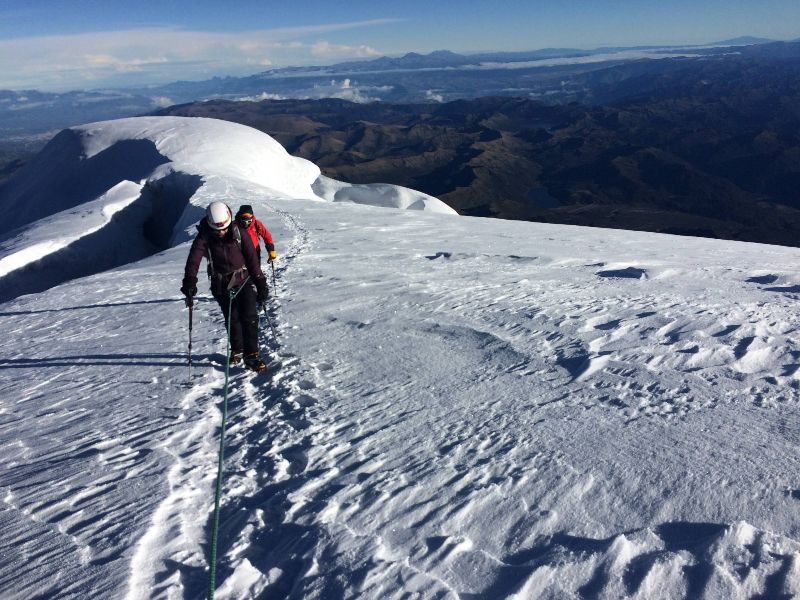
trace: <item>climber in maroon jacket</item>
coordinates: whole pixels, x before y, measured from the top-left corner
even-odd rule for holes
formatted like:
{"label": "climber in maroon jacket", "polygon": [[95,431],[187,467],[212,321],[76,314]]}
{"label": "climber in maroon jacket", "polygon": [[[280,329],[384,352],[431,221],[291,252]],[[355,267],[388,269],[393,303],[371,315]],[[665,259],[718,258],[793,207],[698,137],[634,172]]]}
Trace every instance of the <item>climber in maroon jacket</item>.
{"label": "climber in maroon jacket", "polygon": [[[230,321],[230,365],[237,365],[243,358],[247,367],[257,371],[263,370],[265,366],[259,355],[258,338],[258,303],[265,303],[269,296],[266,279],[260,267],[260,260],[249,235],[243,235],[238,226],[232,226],[232,213],[226,204],[216,201],[207,206],[206,216],[198,225],[198,233],[192,245],[187,259],[181,291],[190,302],[197,293],[197,276],[203,257],[207,259],[212,294],[221,307],[227,327]],[[230,297],[231,293],[237,294],[231,303]]]}

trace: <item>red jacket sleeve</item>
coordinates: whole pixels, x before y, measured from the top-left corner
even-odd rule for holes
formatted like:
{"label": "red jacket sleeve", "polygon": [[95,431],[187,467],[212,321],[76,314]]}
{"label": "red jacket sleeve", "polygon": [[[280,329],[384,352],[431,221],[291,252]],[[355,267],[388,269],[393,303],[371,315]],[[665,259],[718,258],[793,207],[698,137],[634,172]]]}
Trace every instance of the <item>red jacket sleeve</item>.
{"label": "red jacket sleeve", "polygon": [[265,242],[268,251],[274,250],[274,243],[271,234],[264,224],[259,219],[254,219],[256,227],[258,234]]}

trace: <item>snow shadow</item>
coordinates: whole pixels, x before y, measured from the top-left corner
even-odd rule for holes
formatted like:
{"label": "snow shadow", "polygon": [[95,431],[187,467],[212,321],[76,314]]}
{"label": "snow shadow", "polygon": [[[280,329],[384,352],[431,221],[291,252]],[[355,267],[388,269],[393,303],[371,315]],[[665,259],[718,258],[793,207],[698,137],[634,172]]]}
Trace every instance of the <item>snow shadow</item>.
{"label": "snow shadow", "polygon": [[749,283],[766,284],[771,284],[776,282],[780,277],[776,275],[771,274],[767,275],[759,276],[754,276],[744,280]]}
{"label": "snow shadow", "polygon": [[[76,310],[93,310],[103,308],[111,308],[138,305],[143,305],[167,303],[176,303],[185,304],[184,298],[174,298],[172,299],[164,299],[137,301],[104,303],[89,305],[82,305],[59,308],[31,310],[27,311],[12,311],[0,312],[0,317],[21,316],[38,314],[57,313]],[[195,297],[195,302],[217,302],[213,298]]]}
{"label": "snow shadow", "polygon": [[719,332],[712,334],[712,337],[724,337],[738,330],[742,326],[739,324],[734,324],[732,325],[728,325],[724,327],[724,329]]}
{"label": "snow shadow", "polygon": [[13,271],[1,279],[0,302],[5,302],[25,294],[38,293],[68,281],[91,275],[141,260],[168,248],[173,229],[186,208],[191,197],[202,184],[202,178],[198,176],[174,173],[151,185],[146,185],[137,199],[111,217],[108,223],[96,231],[80,238],[65,247],[38,260]]}
{"label": "snow shadow", "polygon": [[514,262],[534,262],[540,259],[538,256],[530,256],[512,255],[508,255],[507,258]]}
{"label": "snow shadow", "polygon": [[762,288],[766,291],[774,292],[793,293],[800,293],[800,285],[794,285],[792,286]]}
{"label": "snow shadow", "polygon": [[151,207],[150,217],[144,222],[143,233],[146,239],[161,249],[166,249],[175,243],[174,238],[176,234],[174,230],[177,223],[188,209],[191,214],[185,216],[193,221],[199,221],[205,213],[203,209],[189,205],[190,199],[203,184],[203,180],[201,176],[178,172],[174,172],[158,180],[150,180],[145,183],[142,194]]}
{"label": "snow shadow", "polygon": [[591,363],[590,360],[590,355],[587,353],[580,353],[575,355],[569,356],[559,354],[556,359],[557,365],[565,369],[574,381],[576,379],[589,369]]}
{"label": "snow shadow", "polygon": [[617,278],[640,279],[647,277],[647,270],[634,267],[628,267],[623,269],[606,270],[597,272],[596,275],[600,277],[609,278]]}
{"label": "snow shadow", "polygon": [[[187,353],[147,353],[145,354],[85,354],[70,356],[61,356],[38,358],[16,358],[12,359],[0,358],[0,370],[6,369],[43,368],[49,367],[98,366],[165,367],[187,366]],[[193,366],[219,367],[225,360],[221,354],[194,354],[192,361]]]}
{"label": "snow shadow", "polygon": [[29,223],[95,199],[120,182],[126,180],[136,182],[146,178],[159,166],[170,161],[159,153],[153,140],[123,140],[89,158],[85,158],[81,136],[73,130],[64,130],[55,136],[34,159],[0,187],[0,209],[4,215],[0,228],[0,235]]}

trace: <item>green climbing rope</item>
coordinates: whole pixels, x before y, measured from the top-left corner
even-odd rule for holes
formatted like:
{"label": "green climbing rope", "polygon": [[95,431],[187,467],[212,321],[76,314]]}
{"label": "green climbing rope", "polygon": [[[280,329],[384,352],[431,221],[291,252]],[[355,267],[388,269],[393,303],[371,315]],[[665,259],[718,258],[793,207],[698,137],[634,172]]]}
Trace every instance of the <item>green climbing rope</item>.
{"label": "green climbing rope", "polygon": [[230,289],[229,294],[229,304],[227,316],[227,341],[226,348],[224,393],[222,411],[222,415],[215,498],[210,552],[208,590],[207,599],[213,600],[216,586],[216,565],[219,522],[219,512],[223,478],[224,444],[228,407],[228,395],[230,340],[230,328],[232,303],[235,298],[248,282],[249,276],[235,293]]}

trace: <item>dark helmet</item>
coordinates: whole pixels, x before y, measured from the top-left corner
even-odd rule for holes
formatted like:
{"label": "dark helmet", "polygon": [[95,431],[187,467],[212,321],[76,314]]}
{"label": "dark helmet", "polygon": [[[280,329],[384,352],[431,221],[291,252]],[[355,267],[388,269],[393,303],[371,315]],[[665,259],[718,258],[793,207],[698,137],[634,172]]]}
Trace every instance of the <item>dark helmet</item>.
{"label": "dark helmet", "polygon": [[253,209],[251,205],[241,205],[238,210],[236,214],[236,219],[243,218],[251,218],[255,215]]}

